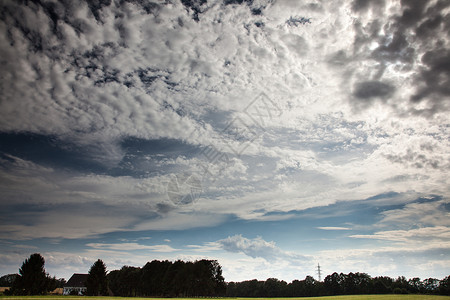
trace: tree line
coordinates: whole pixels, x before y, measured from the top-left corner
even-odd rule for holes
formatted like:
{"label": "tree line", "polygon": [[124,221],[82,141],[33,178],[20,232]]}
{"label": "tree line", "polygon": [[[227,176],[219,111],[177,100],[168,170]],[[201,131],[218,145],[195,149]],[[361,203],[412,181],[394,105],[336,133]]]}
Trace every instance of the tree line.
{"label": "tree line", "polygon": [[230,282],[227,284],[226,297],[306,297],[323,296],[373,294],[427,294],[450,295],[450,275],[441,280],[433,278],[422,280],[418,278],[413,278],[408,280],[402,276],[395,279],[389,277],[383,276],[373,278],[365,273],[350,273],[346,274],[336,272],[325,277],[324,281],[318,281],[309,275],[303,280],[295,280],[290,283],[274,278],[270,278],[264,281],[253,280],[238,282]]}
{"label": "tree line", "polygon": [[[99,258],[91,267],[85,284],[87,288],[86,295],[109,295],[131,297],[214,297],[218,296],[237,297],[304,297],[361,294],[427,294],[450,295],[450,275],[441,280],[433,278],[422,280],[414,278],[408,280],[404,277],[392,278],[384,276],[372,277],[365,273],[334,273],[325,277],[324,281],[317,281],[312,276],[308,276],[303,280],[294,280],[289,283],[285,281],[272,278],[262,281],[254,279],[246,281],[225,283],[220,264],[215,260],[198,260],[194,262],[159,260],[148,262],[142,267],[123,266],[120,270],[114,270],[107,273],[106,265]],[[9,286],[8,295],[43,295],[59,287],[63,287],[65,280],[49,276],[44,269],[45,259],[37,252],[23,262],[18,274],[9,274],[0,278],[0,286]]]}
{"label": "tree line", "polygon": [[145,264],[142,268],[125,266],[118,270],[111,271],[107,276],[110,289],[114,295],[118,296],[163,297],[188,297],[211,296],[221,296],[225,295],[226,287],[220,264],[215,260],[209,260],[203,259],[193,262],[187,262],[179,260],[173,262],[166,260],[164,261],[154,260]]}
{"label": "tree line", "polygon": [[[198,260],[194,262],[178,260],[174,262],[154,260],[145,264],[142,268],[128,266],[124,266],[119,270],[114,270],[108,273],[102,260],[98,259],[90,268],[85,285],[87,289],[86,295],[106,295],[111,294],[115,296],[166,297],[178,297],[223,296],[226,292],[226,285],[220,264],[215,260]],[[35,253],[23,262],[18,274],[11,274],[1,277],[0,281],[11,288],[4,293],[10,295],[44,295],[65,284],[65,280],[57,280],[46,273],[44,267],[45,261],[42,255]]]}

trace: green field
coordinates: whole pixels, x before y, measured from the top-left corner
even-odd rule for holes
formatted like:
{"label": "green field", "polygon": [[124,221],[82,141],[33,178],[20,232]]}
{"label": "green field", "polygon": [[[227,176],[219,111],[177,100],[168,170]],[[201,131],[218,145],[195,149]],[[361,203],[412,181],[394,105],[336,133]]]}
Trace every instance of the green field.
{"label": "green field", "polygon": [[[349,296],[340,296],[318,297],[287,298],[172,298],[175,300],[216,300],[221,299],[228,300],[226,299],[235,300],[259,300],[263,299],[280,300],[356,300],[450,300],[450,296],[420,295],[353,295]],[[168,300],[168,298],[144,298],[132,297],[128,298],[124,297],[110,297],[68,296],[0,296],[0,299],[4,300],[8,299],[15,300],[35,300],[39,299],[50,300]]]}

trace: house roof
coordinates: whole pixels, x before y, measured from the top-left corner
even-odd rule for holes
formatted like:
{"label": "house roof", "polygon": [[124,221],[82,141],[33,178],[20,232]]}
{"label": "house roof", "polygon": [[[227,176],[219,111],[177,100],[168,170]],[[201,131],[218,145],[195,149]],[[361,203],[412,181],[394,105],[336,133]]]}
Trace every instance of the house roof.
{"label": "house roof", "polygon": [[64,286],[65,287],[85,287],[85,283],[88,277],[88,274],[82,274],[74,273],[69,280]]}

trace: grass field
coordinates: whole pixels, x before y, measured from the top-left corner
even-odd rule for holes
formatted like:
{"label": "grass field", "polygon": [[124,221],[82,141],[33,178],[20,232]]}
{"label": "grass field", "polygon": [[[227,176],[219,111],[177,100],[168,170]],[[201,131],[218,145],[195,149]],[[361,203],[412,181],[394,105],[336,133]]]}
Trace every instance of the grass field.
{"label": "grass field", "polygon": [[[263,299],[280,300],[356,300],[450,300],[450,296],[419,295],[353,295],[349,296],[338,296],[320,297],[288,298],[172,298],[176,300],[216,300],[221,299],[228,300],[226,299],[235,300],[259,300]],[[0,300],[5,300],[9,299],[14,300],[41,300],[39,299],[48,300],[168,300],[168,298],[140,298],[134,297],[130,298],[122,297],[109,297],[67,296],[62,296],[0,296]]]}

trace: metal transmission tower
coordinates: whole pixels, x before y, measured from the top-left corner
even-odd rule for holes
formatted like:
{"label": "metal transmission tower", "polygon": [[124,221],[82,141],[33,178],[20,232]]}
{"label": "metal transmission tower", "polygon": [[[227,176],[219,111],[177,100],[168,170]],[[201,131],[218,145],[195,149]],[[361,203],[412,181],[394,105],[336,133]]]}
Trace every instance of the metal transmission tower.
{"label": "metal transmission tower", "polygon": [[318,280],[320,283],[321,279],[321,273],[320,264],[318,262],[317,268]]}

